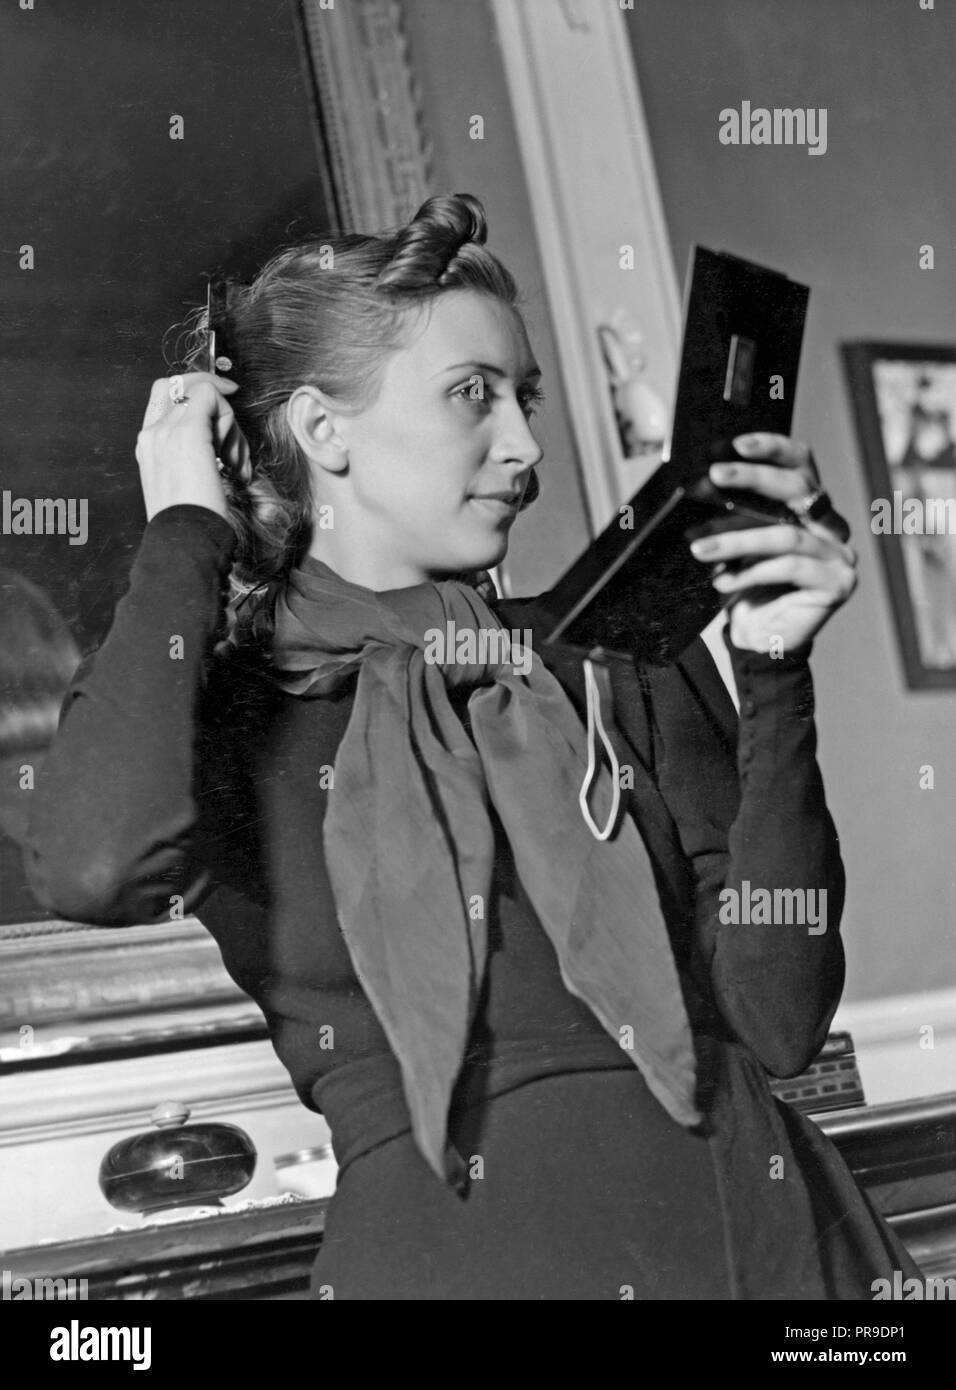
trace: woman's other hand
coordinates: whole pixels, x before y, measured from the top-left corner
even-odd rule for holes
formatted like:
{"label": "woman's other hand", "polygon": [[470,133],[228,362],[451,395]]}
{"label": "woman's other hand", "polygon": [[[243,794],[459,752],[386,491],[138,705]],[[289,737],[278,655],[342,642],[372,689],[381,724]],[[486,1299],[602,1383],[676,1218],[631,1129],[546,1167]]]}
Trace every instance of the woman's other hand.
{"label": "woman's other hand", "polygon": [[[782,654],[808,643],[854,591],[857,581],[855,552],[846,542],[849,531],[844,519],[832,511],[818,520],[794,518],[794,525],[778,524],[722,533],[691,543],[695,557],[717,567],[713,581],[716,591],[727,597],[731,640],[739,648]],[[736,438],[733,446],[749,460],[715,464],[710,471],[711,481],[718,486],[750,491],[774,500],[795,504],[821,487],[810,450],[802,442],[776,434],[760,433]]]}
{"label": "woman's other hand", "polygon": [[153,384],[142,427],[137,439],[136,454],[148,520],[161,510],[177,504],[191,504],[209,508],[225,518],[227,514],[227,498],[220,474],[219,460],[235,471],[249,472],[249,448],[238,427],[228,399],[237,389],[235,382],[204,371],[158,379]]}

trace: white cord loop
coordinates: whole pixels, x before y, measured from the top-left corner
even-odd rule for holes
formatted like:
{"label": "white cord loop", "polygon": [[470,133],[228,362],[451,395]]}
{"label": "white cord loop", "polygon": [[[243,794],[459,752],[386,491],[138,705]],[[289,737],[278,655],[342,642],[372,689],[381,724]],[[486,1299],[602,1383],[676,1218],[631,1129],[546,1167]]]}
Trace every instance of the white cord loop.
{"label": "white cord loop", "polygon": [[[609,838],[617,822],[621,799],[620,786],[620,766],[615,750],[604,726],[601,709],[601,694],[593,661],[585,657],[584,667],[587,709],[588,766],[579,796],[579,803],[583,818],[592,834],[600,842]],[[588,794],[598,774],[595,734],[600,739],[610,760],[613,797],[611,810],[604,828],[600,829],[592,816],[588,803]]]}

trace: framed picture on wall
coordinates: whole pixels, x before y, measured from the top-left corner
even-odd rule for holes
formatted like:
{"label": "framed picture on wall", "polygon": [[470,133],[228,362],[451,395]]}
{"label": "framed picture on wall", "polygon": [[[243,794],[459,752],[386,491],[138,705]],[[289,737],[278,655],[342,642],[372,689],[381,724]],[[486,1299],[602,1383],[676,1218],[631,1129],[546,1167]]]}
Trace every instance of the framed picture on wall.
{"label": "framed picture on wall", "polygon": [[956,687],[956,346],[868,341],[845,343],[842,348],[870,495],[870,528],[877,539],[893,611],[907,683],[911,689]]}

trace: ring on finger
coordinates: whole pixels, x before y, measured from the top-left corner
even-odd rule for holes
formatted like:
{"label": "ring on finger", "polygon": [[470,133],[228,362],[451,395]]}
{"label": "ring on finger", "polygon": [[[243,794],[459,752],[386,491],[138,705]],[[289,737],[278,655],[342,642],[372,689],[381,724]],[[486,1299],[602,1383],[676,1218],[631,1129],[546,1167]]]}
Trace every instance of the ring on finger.
{"label": "ring on finger", "polygon": [[171,402],[175,405],[183,405],[188,402],[188,398],[185,393],[183,380],[182,376],[178,375],[170,379],[168,391]]}
{"label": "ring on finger", "polygon": [[787,505],[800,519],[819,520],[833,510],[832,501],[828,493],[822,488],[818,487],[810,491],[801,497],[788,501]]}
{"label": "ring on finger", "polygon": [[851,534],[849,524],[835,509],[828,493],[821,487],[817,486],[801,497],[787,502],[787,507],[802,521],[812,521],[824,523],[827,529],[836,534],[839,541],[845,543]]}

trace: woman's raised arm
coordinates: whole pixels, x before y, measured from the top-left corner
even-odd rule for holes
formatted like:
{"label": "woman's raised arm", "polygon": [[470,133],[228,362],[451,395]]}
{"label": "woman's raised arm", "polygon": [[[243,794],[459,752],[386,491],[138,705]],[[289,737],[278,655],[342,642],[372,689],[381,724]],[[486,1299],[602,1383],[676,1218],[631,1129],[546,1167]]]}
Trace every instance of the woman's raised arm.
{"label": "woman's raised arm", "polygon": [[69,919],[107,925],[133,924],[192,909],[206,890],[208,873],[191,858],[197,812],[194,789],[199,710],[215,642],[222,626],[235,539],[215,458],[220,449],[237,447],[235,424],[226,397],[233,384],[206,374],[193,374],[173,384],[155,382],[137,448],[148,523],[132,568],[129,590],[118,605],[111,630],[99,651],[84,661],[64,700],[59,729],[37,780],[25,849],[26,870],[34,893],[47,908]]}
{"label": "woman's raised arm", "polygon": [[83,663],[67,694],[57,734],[37,779],[25,853],[32,890],[44,905],[65,918],[106,925],[123,925],[162,919],[178,906],[191,911],[207,887],[205,872],[191,861],[192,833],[197,819],[193,788],[198,711],[216,636],[222,624],[234,537],[228,522],[205,507],[187,504],[164,508],[149,521],[133,566],[129,591],[118,605],[111,631],[99,651]]}

